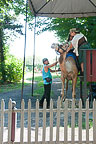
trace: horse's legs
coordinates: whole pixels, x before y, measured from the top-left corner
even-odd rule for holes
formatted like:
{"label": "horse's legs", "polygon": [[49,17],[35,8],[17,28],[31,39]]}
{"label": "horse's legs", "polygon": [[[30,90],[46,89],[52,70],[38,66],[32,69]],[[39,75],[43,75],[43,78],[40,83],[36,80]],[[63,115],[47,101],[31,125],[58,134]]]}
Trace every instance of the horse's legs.
{"label": "horse's legs", "polygon": [[62,95],[61,99],[61,103],[62,103],[64,96],[64,91],[65,79],[62,75],[61,77],[62,83],[62,90],[61,95]]}
{"label": "horse's legs", "polygon": [[75,98],[76,96],[75,90],[76,86],[77,78],[76,76],[72,81],[72,98]]}
{"label": "horse's legs", "polygon": [[67,97],[67,93],[68,87],[68,80],[66,80],[66,94],[65,99]]}

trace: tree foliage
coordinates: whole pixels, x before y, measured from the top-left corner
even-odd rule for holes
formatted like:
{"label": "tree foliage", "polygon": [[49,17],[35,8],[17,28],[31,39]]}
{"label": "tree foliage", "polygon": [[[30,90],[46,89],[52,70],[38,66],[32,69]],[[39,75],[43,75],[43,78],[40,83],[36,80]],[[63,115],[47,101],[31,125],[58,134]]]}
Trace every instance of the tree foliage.
{"label": "tree foliage", "polygon": [[21,80],[22,76],[22,61],[18,59],[13,56],[8,56],[6,60],[6,75],[7,79],[6,77],[7,80],[5,81],[10,82],[17,82]]}
{"label": "tree foliage", "polygon": [[48,31],[53,31],[58,38],[60,42],[64,42],[68,37],[69,31],[71,28],[75,28],[75,27],[79,29],[87,38],[89,43],[91,44],[92,48],[96,48],[96,39],[95,41],[96,33],[96,17],[89,17],[85,18],[46,18],[42,20],[42,17],[40,21],[38,18],[37,23],[37,27],[39,28],[38,33],[38,34],[44,31],[50,30]]}
{"label": "tree foliage", "polygon": [[6,80],[5,82],[3,78],[2,79],[2,75],[0,72],[0,80],[1,78],[0,83],[8,82],[6,83],[16,82],[20,81],[22,77],[22,61],[18,59],[11,55],[7,55],[5,62],[5,68],[4,66],[5,70],[5,74]]}
{"label": "tree foliage", "polygon": [[26,15],[26,9],[29,16],[28,21],[32,21],[33,18],[29,10],[29,8],[27,11],[26,6],[29,4],[24,1],[26,0],[18,0],[20,1],[16,0],[15,1],[13,0],[3,0],[1,1],[0,2],[0,71],[1,77],[0,77],[2,81],[6,82],[7,79],[6,74],[8,77],[6,69],[6,62],[5,64],[6,58],[6,48],[8,44],[7,41],[8,40],[13,38],[13,34],[15,36],[18,34],[16,33],[23,34],[22,30],[23,26],[23,24],[21,24],[18,20],[18,16],[21,14]]}
{"label": "tree foliage", "polygon": [[[6,81],[7,79],[6,74],[7,76],[6,65],[6,57],[8,56],[5,54],[8,53],[8,46],[7,40],[11,38],[14,34],[16,37],[17,33],[22,34],[23,34],[23,30],[22,32],[23,25],[18,21],[18,16],[23,15],[25,18],[26,14],[26,10],[27,12],[27,19],[29,26],[30,29],[33,29],[34,23],[34,21],[32,21],[34,18],[31,13],[28,6],[28,3],[25,2],[25,0],[4,0],[0,1],[0,74],[3,81]],[[91,44],[92,48],[96,48],[96,39],[95,41],[96,35],[96,17],[80,18],[42,18],[38,17],[37,20],[36,27],[37,25],[38,30],[37,34],[41,34],[40,33],[48,30],[49,31],[53,31],[60,42],[65,42],[63,41],[67,40],[70,28],[76,27],[77,28],[87,37],[89,43]],[[7,52],[5,51],[7,50]],[[6,48],[7,46],[7,49]],[[12,65],[13,67],[13,64]]]}

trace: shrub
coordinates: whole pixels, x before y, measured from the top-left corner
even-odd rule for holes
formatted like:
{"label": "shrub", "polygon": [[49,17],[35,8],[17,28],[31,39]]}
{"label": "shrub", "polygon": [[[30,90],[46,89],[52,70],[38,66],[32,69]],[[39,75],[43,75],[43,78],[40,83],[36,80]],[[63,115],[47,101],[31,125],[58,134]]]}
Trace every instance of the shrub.
{"label": "shrub", "polygon": [[13,56],[8,56],[6,62],[6,78],[8,82],[19,82],[21,80],[22,76],[22,64],[21,60],[18,59]]}

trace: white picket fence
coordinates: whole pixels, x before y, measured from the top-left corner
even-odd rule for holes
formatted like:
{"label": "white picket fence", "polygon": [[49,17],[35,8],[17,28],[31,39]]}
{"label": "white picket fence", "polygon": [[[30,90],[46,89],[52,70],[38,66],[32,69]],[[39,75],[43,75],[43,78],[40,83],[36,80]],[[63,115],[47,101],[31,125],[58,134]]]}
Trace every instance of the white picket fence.
{"label": "white picket fence", "polygon": [[[14,136],[14,130],[15,132],[15,137],[14,144],[20,144],[18,143],[25,144],[25,143],[32,144],[59,144],[78,144],[76,143],[83,144],[96,144],[96,101],[93,102],[93,108],[89,108],[89,102],[87,99],[86,104],[86,108],[82,108],[82,102],[80,99],[77,107],[74,98],[69,104],[69,100],[65,100],[63,108],[60,105],[60,98],[58,98],[57,105],[56,109],[53,106],[53,100],[50,101],[50,109],[46,109],[46,99],[44,102],[43,109],[39,108],[39,101],[37,100],[36,104],[36,108],[34,109],[31,108],[31,100],[29,100],[28,105],[28,109],[24,109],[24,100],[22,100],[21,107],[21,109],[16,109],[12,110],[12,100],[9,101],[9,106],[6,110],[4,104],[5,106],[4,100],[1,101],[0,120],[0,144],[8,143],[12,143],[12,133]],[[12,131],[12,112],[17,114],[19,113],[21,114],[20,123],[20,127],[15,127]],[[28,120],[28,126],[24,128],[24,116],[26,112],[28,115],[27,122]],[[93,124],[91,128],[89,126],[89,117],[90,113],[92,114]],[[5,118],[4,120],[5,114],[9,115],[8,116],[8,127],[5,127],[4,124]],[[83,115],[85,115],[85,119],[86,127],[85,129],[82,129],[82,121]],[[32,113],[36,114],[35,115],[35,127],[32,127]],[[42,112],[42,120],[43,124],[42,127],[39,127],[40,115]],[[71,126],[69,128],[68,123],[68,116],[70,115],[71,122]],[[48,126],[46,122],[47,118],[47,114],[49,114],[49,119],[50,123]],[[77,119],[78,123],[77,127],[75,126],[76,120],[76,113],[78,114]],[[55,113],[56,124],[55,127],[53,123],[54,119],[54,114]],[[61,121],[64,125],[65,126],[61,126]],[[60,119],[62,115],[63,119]]]}

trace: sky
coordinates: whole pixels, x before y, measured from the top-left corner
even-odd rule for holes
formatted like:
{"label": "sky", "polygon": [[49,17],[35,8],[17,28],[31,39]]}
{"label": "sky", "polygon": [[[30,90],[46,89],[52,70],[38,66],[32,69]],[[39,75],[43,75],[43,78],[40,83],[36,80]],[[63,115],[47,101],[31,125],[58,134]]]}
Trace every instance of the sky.
{"label": "sky", "polygon": [[[56,37],[55,37],[53,32],[43,32],[42,34],[38,35],[36,35],[35,44],[35,58],[38,57],[42,58],[41,59],[45,57],[46,57],[51,61],[56,58],[57,55],[56,54],[55,50],[51,48],[52,43],[56,42],[57,43],[58,41]],[[20,36],[20,38],[16,38],[14,41],[14,42],[11,43],[10,50],[10,54],[12,54],[17,57],[19,58],[23,58],[24,54],[24,44],[25,36]],[[31,56],[33,57],[34,41],[34,32],[28,30],[26,36],[27,34],[26,49],[26,57]]]}

